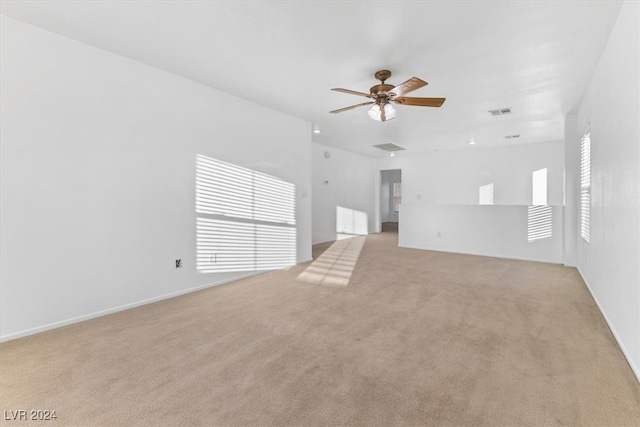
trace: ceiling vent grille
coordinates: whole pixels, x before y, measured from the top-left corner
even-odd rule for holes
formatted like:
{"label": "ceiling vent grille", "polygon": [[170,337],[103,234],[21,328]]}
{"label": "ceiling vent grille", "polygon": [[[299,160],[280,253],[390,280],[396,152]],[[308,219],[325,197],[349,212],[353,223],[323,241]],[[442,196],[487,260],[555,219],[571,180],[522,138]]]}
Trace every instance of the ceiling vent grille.
{"label": "ceiling vent grille", "polygon": [[520,134],[516,134],[512,135],[507,135],[503,138],[508,139],[512,139],[519,138],[520,136]]}
{"label": "ceiling vent grille", "polygon": [[511,113],[511,108],[509,107],[505,108],[504,108],[492,110],[487,111],[493,116],[499,116],[509,114]]}
{"label": "ceiling vent grille", "polygon": [[388,143],[386,144],[374,145],[373,147],[386,151],[390,152],[406,150],[406,149],[397,145],[393,143]]}

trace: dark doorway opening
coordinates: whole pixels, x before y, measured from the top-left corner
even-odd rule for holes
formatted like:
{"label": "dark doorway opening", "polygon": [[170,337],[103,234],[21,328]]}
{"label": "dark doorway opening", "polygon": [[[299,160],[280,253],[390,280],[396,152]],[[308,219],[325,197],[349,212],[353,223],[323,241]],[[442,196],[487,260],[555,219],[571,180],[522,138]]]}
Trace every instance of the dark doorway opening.
{"label": "dark doorway opening", "polygon": [[399,224],[399,207],[402,200],[402,171],[399,169],[381,170],[380,206],[381,218],[381,232],[388,232],[397,233]]}

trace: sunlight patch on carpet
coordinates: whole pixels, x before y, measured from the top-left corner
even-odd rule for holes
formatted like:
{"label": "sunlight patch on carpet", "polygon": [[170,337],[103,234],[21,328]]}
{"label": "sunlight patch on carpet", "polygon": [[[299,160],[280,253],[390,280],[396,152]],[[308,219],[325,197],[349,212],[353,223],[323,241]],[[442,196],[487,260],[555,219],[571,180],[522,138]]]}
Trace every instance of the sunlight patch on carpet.
{"label": "sunlight patch on carpet", "polygon": [[339,240],[334,243],[306,269],[296,278],[298,280],[313,284],[318,284],[328,286],[340,287],[348,285],[366,238],[365,235],[348,239]]}

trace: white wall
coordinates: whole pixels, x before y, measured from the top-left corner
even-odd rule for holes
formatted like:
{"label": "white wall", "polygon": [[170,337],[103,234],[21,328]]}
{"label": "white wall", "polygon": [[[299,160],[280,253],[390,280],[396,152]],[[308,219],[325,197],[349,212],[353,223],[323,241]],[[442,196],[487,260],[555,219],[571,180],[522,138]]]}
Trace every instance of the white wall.
{"label": "white wall", "polygon": [[393,184],[401,181],[401,170],[385,170],[381,172],[381,185],[380,192],[381,206],[380,204],[382,222],[398,222],[398,212],[395,211],[395,200],[393,190]]}
{"label": "white wall", "polygon": [[[563,162],[564,148],[561,141],[496,148],[471,147],[467,150],[438,152],[422,157],[409,157],[404,153],[393,157],[385,157],[377,161],[379,170],[402,168],[403,200],[400,212],[399,245],[407,247],[562,263],[563,234],[562,208],[563,200]],[[532,205],[532,172],[547,167],[547,203],[553,207],[553,236],[549,238],[531,243],[527,241],[527,206]],[[494,184],[494,206],[479,206],[479,186]],[[491,243],[485,240],[492,236],[504,236]],[[442,237],[436,237],[439,230]]]}
{"label": "white wall", "polygon": [[545,238],[529,241],[528,236],[528,206],[502,205],[493,206],[402,204],[400,208],[399,239],[399,246],[417,249],[432,250],[535,261],[557,263],[561,263],[563,258],[562,249],[562,207],[557,206],[550,207],[548,227],[551,235]]}
{"label": "white wall", "polygon": [[[578,238],[577,249],[577,265],[627,358],[640,380],[640,30],[640,2],[624,2],[607,45],[593,76],[578,112],[578,128],[581,135],[590,125],[591,137],[591,242],[587,245]],[[577,176],[580,170],[575,167],[566,173]],[[579,179],[573,184],[579,186]]]}
{"label": "white wall", "polygon": [[[2,16],[1,243],[1,339],[12,338],[237,278],[245,273],[200,274],[195,270],[195,155],[202,154],[273,175],[297,185],[297,261],[311,259],[311,124],[159,70]],[[185,268],[174,269],[174,260],[181,258]]]}
{"label": "white wall", "polygon": [[403,203],[467,204],[478,205],[478,188],[489,183],[494,183],[494,203],[498,205],[531,205],[532,171],[544,168],[548,168],[548,205],[563,205],[563,142],[559,141],[499,148],[483,148],[477,145],[465,150],[435,152],[428,156],[407,157],[411,154],[400,153],[394,157],[385,157],[378,160],[378,169],[402,169],[403,193]]}
{"label": "white wall", "polygon": [[[368,232],[374,232],[376,228],[375,205],[375,188],[376,184],[375,175],[379,173],[375,168],[375,160],[370,158],[318,144],[312,144],[312,159],[313,181],[312,187],[313,197],[313,235],[312,239],[314,244],[336,240],[337,225],[336,220],[336,209],[340,207],[366,213]],[[329,153],[329,158],[325,158],[325,153]]]}
{"label": "white wall", "polygon": [[565,149],[564,153],[565,165],[564,183],[565,187],[565,196],[563,226],[564,232],[564,241],[563,248],[565,265],[575,267],[577,264],[576,258],[578,227],[578,218],[580,203],[580,175],[579,171],[580,163],[580,140],[581,136],[578,131],[577,114],[573,113],[566,116],[565,121]]}

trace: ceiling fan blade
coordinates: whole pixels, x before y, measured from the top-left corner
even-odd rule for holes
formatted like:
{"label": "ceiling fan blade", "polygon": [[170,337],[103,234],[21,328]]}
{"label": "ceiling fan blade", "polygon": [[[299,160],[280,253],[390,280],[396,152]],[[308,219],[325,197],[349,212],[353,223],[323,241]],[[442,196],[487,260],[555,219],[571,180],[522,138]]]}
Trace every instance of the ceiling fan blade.
{"label": "ceiling fan blade", "polygon": [[415,106],[436,107],[440,107],[445,102],[446,98],[427,98],[405,97],[396,98],[391,100],[398,104],[404,105]]}
{"label": "ceiling fan blade", "polygon": [[358,104],[343,108],[331,111],[329,112],[332,113],[338,113],[346,111],[357,108],[362,106],[374,104],[376,102],[372,101],[369,101],[371,102],[367,102],[359,104]]}
{"label": "ceiling fan blade", "polygon": [[331,90],[339,92],[361,96],[367,97],[370,98],[371,96],[372,95],[361,92],[351,90],[347,89],[339,88],[332,88]]}
{"label": "ceiling fan blade", "polygon": [[416,77],[412,77],[412,78],[404,82],[390,90],[386,93],[393,93],[398,97],[427,85],[428,83]]}

